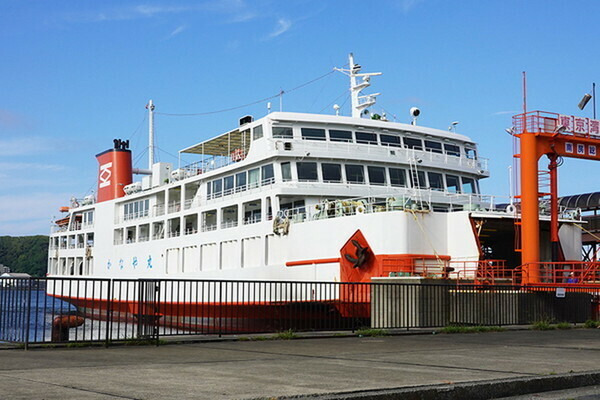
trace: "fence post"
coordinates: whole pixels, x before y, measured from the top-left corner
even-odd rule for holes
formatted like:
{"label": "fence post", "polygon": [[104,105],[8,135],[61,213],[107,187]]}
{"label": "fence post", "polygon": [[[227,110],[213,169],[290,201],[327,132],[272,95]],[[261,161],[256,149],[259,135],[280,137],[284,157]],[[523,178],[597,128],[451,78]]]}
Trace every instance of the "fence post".
{"label": "fence post", "polygon": [[154,281],[153,296],[153,310],[154,314],[153,321],[153,333],[156,339],[156,345],[158,348],[159,344],[160,320],[158,315],[159,311],[158,307],[160,295],[160,283],[159,279]]}
{"label": "fence post", "polygon": [[222,312],[223,308],[222,299],[222,290],[223,282],[221,281],[219,281],[219,303],[218,307],[219,313],[219,335],[218,333],[219,339],[222,335]]}
{"label": "fence post", "polygon": [[29,340],[29,326],[31,317],[30,312],[31,314],[31,291],[32,287],[31,282],[31,277],[27,278],[28,279],[26,303],[26,316],[23,327],[24,346],[24,350],[28,350]]}
{"label": "fence post", "polygon": [[112,299],[111,301],[112,295],[112,290],[113,280],[109,280],[107,283],[107,292],[106,315],[106,326],[105,343],[105,347],[108,348],[110,341],[110,334],[111,330],[110,329],[111,319]]}

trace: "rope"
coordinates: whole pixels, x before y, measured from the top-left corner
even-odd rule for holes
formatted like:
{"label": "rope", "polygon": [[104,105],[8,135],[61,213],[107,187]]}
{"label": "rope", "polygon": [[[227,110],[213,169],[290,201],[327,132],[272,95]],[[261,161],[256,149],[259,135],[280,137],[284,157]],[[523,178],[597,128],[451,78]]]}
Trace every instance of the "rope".
{"label": "rope", "polygon": [[247,107],[253,105],[261,103],[281,96],[286,93],[290,93],[294,91],[304,87],[328,76],[334,73],[336,71],[332,69],[332,71],[313,79],[293,88],[286,91],[282,89],[277,94],[257,100],[253,102],[238,106],[225,109],[218,110],[206,112],[194,113],[170,113],[154,112],[158,115],[171,116],[199,116],[208,115],[226,112],[235,110]]}
{"label": "rope", "polygon": [[428,235],[418,218],[416,214],[413,209],[408,209],[408,210],[413,216],[424,236],[426,240],[432,249],[435,256],[437,260],[440,265],[444,265],[444,261],[440,258],[438,253],[435,249],[435,248]]}
{"label": "rope", "polygon": [[589,234],[597,240],[600,241],[600,237],[595,235],[591,232],[586,229],[582,226],[576,223],[573,223],[574,225],[578,227],[585,232]]}

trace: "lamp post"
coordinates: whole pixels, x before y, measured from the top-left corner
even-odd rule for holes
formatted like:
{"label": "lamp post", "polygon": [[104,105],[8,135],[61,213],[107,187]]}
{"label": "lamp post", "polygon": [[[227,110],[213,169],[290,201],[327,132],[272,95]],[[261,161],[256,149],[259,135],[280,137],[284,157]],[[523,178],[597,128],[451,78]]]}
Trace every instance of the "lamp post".
{"label": "lamp post", "polygon": [[579,110],[583,110],[588,103],[591,98],[593,102],[593,118],[596,119],[596,103],[595,98],[596,100],[595,89],[595,83],[596,82],[592,83],[592,94],[586,93],[581,100],[578,105]]}

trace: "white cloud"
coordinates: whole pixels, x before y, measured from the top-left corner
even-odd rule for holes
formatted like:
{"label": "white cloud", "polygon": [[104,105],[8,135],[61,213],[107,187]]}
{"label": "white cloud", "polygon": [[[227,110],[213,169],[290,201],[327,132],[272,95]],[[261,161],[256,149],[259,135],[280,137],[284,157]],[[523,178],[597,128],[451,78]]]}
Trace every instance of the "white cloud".
{"label": "white cloud", "polygon": [[219,1],[207,2],[199,4],[177,6],[167,5],[142,4],[134,6],[126,6],[118,7],[85,13],[74,13],[67,16],[67,20],[74,22],[96,22],[123,21],[139,19],[147,19],[161,16],[197,12],[206,12],[226,15],[230,17],[228,21],[235,23],[249,21],[259,16],[253,9],[249,8],[244,0],[217,0]]}
{"label": "white cloud", "polygon": [[519,113],[517,111],[513,111],[509,110],[510,111],[498,111],[491,114],[493,116],[506,115],[511,114],[515,114]]}
{"label": "white cloud", "polygon": [[188,28],[187,27],[186,25],[181,25],[175,29],[170,33],[169,38],[171,38],[181,33]]}
{"label": "white cloud", "polygon": [[279,36],[284,33],[290,29],[292,25],[291,21],[285,18],[280,18],[277,22],[277,24],[275,30],[269,34],[269,38],[274,38]]}
{"label": "white cloud", "polygon": [[233,23],[240,23],[250,21],[258,17],[258,14],[249,11],[247,12],[242,12],[234,14],[229,20],[228,22]]}
{"label": "white cloud", "polygon": [[47,138],[31,136],[31,137],[4,138],[0,139],[0,156],[19,156],[45,153],[56,147],[54,143]]}
{"label": "white cloud", "polygon": [[67,205],[71,196],[66,193],[38,192],[34,192],[30,194],[6,195],[0,195],[0,209],[7,210],[11,212],[0,213],[0,235],[9,235],[13,236],[20,235],[49,234],[52,218],[60,216],[57,208],[62,205]]}
{"label": "white cloud", "polygon": [[53,164],[35,163],[9,162],[0,162],[0,171],[8,171],[12,170],[27,171],[35,170],[54,171],[60,171],[66,169],[65,166]]}

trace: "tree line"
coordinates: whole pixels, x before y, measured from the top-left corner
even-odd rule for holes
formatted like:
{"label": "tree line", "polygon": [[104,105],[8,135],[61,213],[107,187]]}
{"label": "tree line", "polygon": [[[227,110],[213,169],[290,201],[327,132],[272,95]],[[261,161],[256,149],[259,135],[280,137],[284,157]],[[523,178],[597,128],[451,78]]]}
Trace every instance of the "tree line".
{"label": "tree line", "polygon": [[18,237],[4,236],[0,236],[0,263],[10,268],[11,272],[18,272],[27,273],[33,276],[42,277],[46,275],[47,265],[49,237],[42,235],[35,236],[24,236]]}

